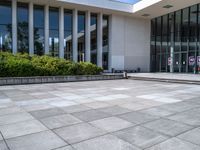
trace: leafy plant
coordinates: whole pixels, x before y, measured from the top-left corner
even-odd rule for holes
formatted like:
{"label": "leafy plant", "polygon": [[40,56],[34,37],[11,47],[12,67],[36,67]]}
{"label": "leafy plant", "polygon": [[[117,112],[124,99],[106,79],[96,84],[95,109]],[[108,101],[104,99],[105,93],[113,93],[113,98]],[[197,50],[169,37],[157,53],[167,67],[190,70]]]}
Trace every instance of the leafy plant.
{"label": "leafy plant", "polygon": [[16,77],[37,76],[48,76],[69,75],[93,75],[100,74],[103,70],[103,69],[91,63],[87,62],[83,62],[77,63],[63,59],[47,56],[46,55],[42,56],[36,56],[30,57],[27,53],[23,54],[19,53],[15,55],[12,54],[7,52],[0,52],[0,77]]}

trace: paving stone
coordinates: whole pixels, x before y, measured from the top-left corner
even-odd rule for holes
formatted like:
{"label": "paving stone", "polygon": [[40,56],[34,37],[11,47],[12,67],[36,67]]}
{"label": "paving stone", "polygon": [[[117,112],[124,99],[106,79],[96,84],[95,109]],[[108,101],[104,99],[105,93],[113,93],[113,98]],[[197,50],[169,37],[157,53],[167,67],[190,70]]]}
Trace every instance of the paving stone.
{"label": "paving stone", "polygon": [[185,102],[179,102],[177,103],[169,104],[160,106],[161,109],[164,109],[175,112],[181,112],[192,109],[200,106],[193,103]]}
{"label": "paving stone", "polygon": [[41,119],[41,121],[44,125],[50,129],[61,128],[59,127],[67,126],[75,124],[82,122],[82,121],[69,114],[63,114],[65,115],[61,115],[45,118]]}
{"label": "paving stone", "polygon": [[7,140],[8,145],[11,150],[48,150],[57,148],[63,146],[68,145],[62,140],[56,135],[53,132],[49,131],[46,131],[38,133],[28,135],[15,138],[14,138]]}
{"label": "paving stone", "polygon": [[99,109],[97,110],[104,112],[108,114],[114,115],[118,115],[126,113],[131,112],[131,110],[117,106],[112,106],[114,107],[110,107]]}
{"label": "paving stone", "polygon": [[50,102],[50,105],[57,107],[63,107],[76,105],[78,104],[72,101],[60,100],[56,100],[58,101]]}
{"label": "paving stone", "polygon": [[188,111],[176,114],[169,117],[168,118],[172,120],[178,121],[183,123],[195,126],[199,126],[200,124],[200,108],[196,108],[198,109],[193,109]]}
{"label": "paving stone", "polygon": [[84,105],[94,109],[102,108],[109,107],[112,105],[105,102],[101,102],[97,101],[98,102],[85,103]]}
{"label": "paving stone", "polygon": [[106,135],[104,136],[103,136],[93,139],[86,141],[73,145],[73,148],[74,146],[76,150],[138,150],[140,149],[136,147],[116,137],[111,135]]}
{"label": "paving stone", "polygon": [[75,106],[64,107],[61,109],[67,113],[72,113],[86,111],[92,109],[88,107],[83,105],[73,105]]}
{"label": "paving stone", "polygon": [[147,114],[136,112],[132,112],[130,113],[129,113],[117,116],[119,117],[130,122],[137,124],[139,124],[147,122],[158,119],[160,117],[154,116]]}
{"label": "paving stone", "polygon": [[108,132],[112,132],[117,131],[122,129],[127,128],[134,125],[134,124],[129,122],[116,117],[109,117],[111,118],[106,118],[99,120],[98,120],[91,122],[90,123],[95,126],[99,128]]}
{"label": "paving stone", "polygon": [[147,148],[163,141],[167,139],[167,137],[158,133],[152,131],[152,130],[144,128],[145,127],[136,126],[138,127],[133,127],[119,131],[113,134],[120,138],[132,144],[144,149],[145,148]]}
{"label": "paving stone", "polygon": [[47,104],[40,104],[36,105],[33,105],[21,107],[28,112],[42,110],[53,108],[56,108],[54,106]]}
{"label": "paving stone", "polygon": [[73,115],[81,120],[88,122],[101,119],[105,118],[110,117],[110,115],[100,111],[94,110],[90,110],[88,111],[87,111],[75,113],[71,114]]}
{"label": "paving stone", "polygon": [[4,141],[0,141],[0,150],[9,150],[6,145]]}
{"label": "paving stone", "polygon": [[164,142],[154,146],[150,148],[144,150],[199,150],[200,148],[200,147],[191,143],[175,138],[171,138],[173,139],[170,139]]}
{"label": "paving stone", "polygon": [[53,116],[60,115],[66,113],[64,111],[58,108],[50,108],[52,109],[47,109],[43,110],[35,111],[30,112],[33,117],[34,115],[34,117],[39,119]]}
{"label": "paving stone", "polygon": [[152,108],[151,108],[140,111],[141,113],[145,113],[150,115],[162,117],[168,116],[174,114],[175,112],[163,109],[163,108],[158,107],[154,107]]}
{"label": "paving stone", "polygon": [[0,109],[0,116],[5,115],[17,113],[24,112],[21,108],[17,107],[7,107],[9,108],[4,108]]}
{"label": "paving stone", "polygon": [[14,123],[20,122],[28,120],[30,120],[34,119],[31,115],[25,112],[21,113],[10,114],[1,116],[0,117],[0,126],[3,125]]}
{"label": "paving stone", "polygon": [[76,150],[72,147],[70,146],[67,146],[60,148],[54,150]]}
{"label": "paving stone", "polygon": [[195,144],[200,145],[200,128],[196,128],[196,129],[191,130],[178,136],[180,138],[187,141]]}
{"label": "paving stone", "polygon": [[151,129],[157,132],[160,132],[166,135],[173,136],[177,136],[177,135],[187,131],[193,128],[193,127],[183,124],[170,120],[166,119],[161,119],[154,121],[141,125],[147,128]]}
{"label": "paving stone", "polygon": [[3,139],[3,138],[1,134],[1,131],[0,134],[0,141],[4,140]]}
{"label": "paving stone", "polygon": [[84,140],[88,140],[86,139],[92,138],[105,134],[105,132],[97,128],[86,123],[80,123],[82,124],[72,125],[74,126],[65,127],[54,130],[58,135],[64,139],[69,143],[71,144],[83,141]]}
{"label": "paving stone", "polygon": [[29,121],[22,122],[6,125],[0,126],[0,130],[2,133],[5,139],[14,138],[12,137],[22,136],[28,134],[39,132],[46,130],[48,129],[38,121],[36,120],[27,120]]}
{"label": "paving stone", "polygon": [[191,103],[195,103],[199,105],[200,105],[200,100],[198,95],[196,98],[193,98],[186,100],[186,102],[190,103],[193,102]]}
{"label": "paving stone", "polygon": [[133,102],[135,103],[129,102],[131,103],[126,103],[119,106],[133,111],[136,111],[144,109],[150,108],[151,106],[139,103]]}
{"label": "paving stone", "polygon": [[14,107],[16,105],[12,102],[8,102],[10,103],[0,103],[0,109],[5,108]]}

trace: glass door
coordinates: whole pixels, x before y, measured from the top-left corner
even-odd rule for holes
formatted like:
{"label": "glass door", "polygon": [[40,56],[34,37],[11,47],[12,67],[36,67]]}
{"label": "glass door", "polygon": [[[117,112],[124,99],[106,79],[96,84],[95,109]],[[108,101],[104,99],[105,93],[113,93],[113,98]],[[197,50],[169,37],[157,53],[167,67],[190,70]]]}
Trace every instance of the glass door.
{"label": "glass door", "polygon": [[188,64],[187,57],[187,53],[181,53],[181,71],[182,73],[186,73],[187,71],[187,62]]}
{"label": "glass door", "polygon": [[180,72],[180,53],[175,53],[174,56],[174,72]]}

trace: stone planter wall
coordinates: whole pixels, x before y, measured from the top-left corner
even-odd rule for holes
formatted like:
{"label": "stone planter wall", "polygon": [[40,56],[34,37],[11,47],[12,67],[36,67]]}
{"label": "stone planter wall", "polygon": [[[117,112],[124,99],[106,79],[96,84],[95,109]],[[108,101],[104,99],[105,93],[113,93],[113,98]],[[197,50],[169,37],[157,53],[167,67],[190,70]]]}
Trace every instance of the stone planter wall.
{"label": "stone planter wall", "polygon": [[12,77],[0,78],[0,86],[5,85],[13,85],[30,84],[34,84],[49,83],[53,83],[70,82],[87,81],[104,80],[111,80],[120,79],[124,79],[123,75],[82,75],[80,76],[47,76],[29,77]]}

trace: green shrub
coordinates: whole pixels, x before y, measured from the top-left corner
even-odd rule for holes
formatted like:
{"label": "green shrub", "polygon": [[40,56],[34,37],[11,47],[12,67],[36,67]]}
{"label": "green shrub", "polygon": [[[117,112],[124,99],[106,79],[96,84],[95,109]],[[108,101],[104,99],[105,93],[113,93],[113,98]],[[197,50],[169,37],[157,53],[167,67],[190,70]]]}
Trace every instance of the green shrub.
{"label": "green shrub", "polygon": [[66,59],[61,59],[44,55],[45,56],[35,56],[31,57],[27,54],[21,54],[19,53],[15,55],[5,52],[0,52],[0,77],[7,77],[38,76],[48,76],[69,75],[94,75],[99,74],[104,70],[101,68],[96,66],[96,65],[86,62],[75,63],[75,62],[64,60]]}

